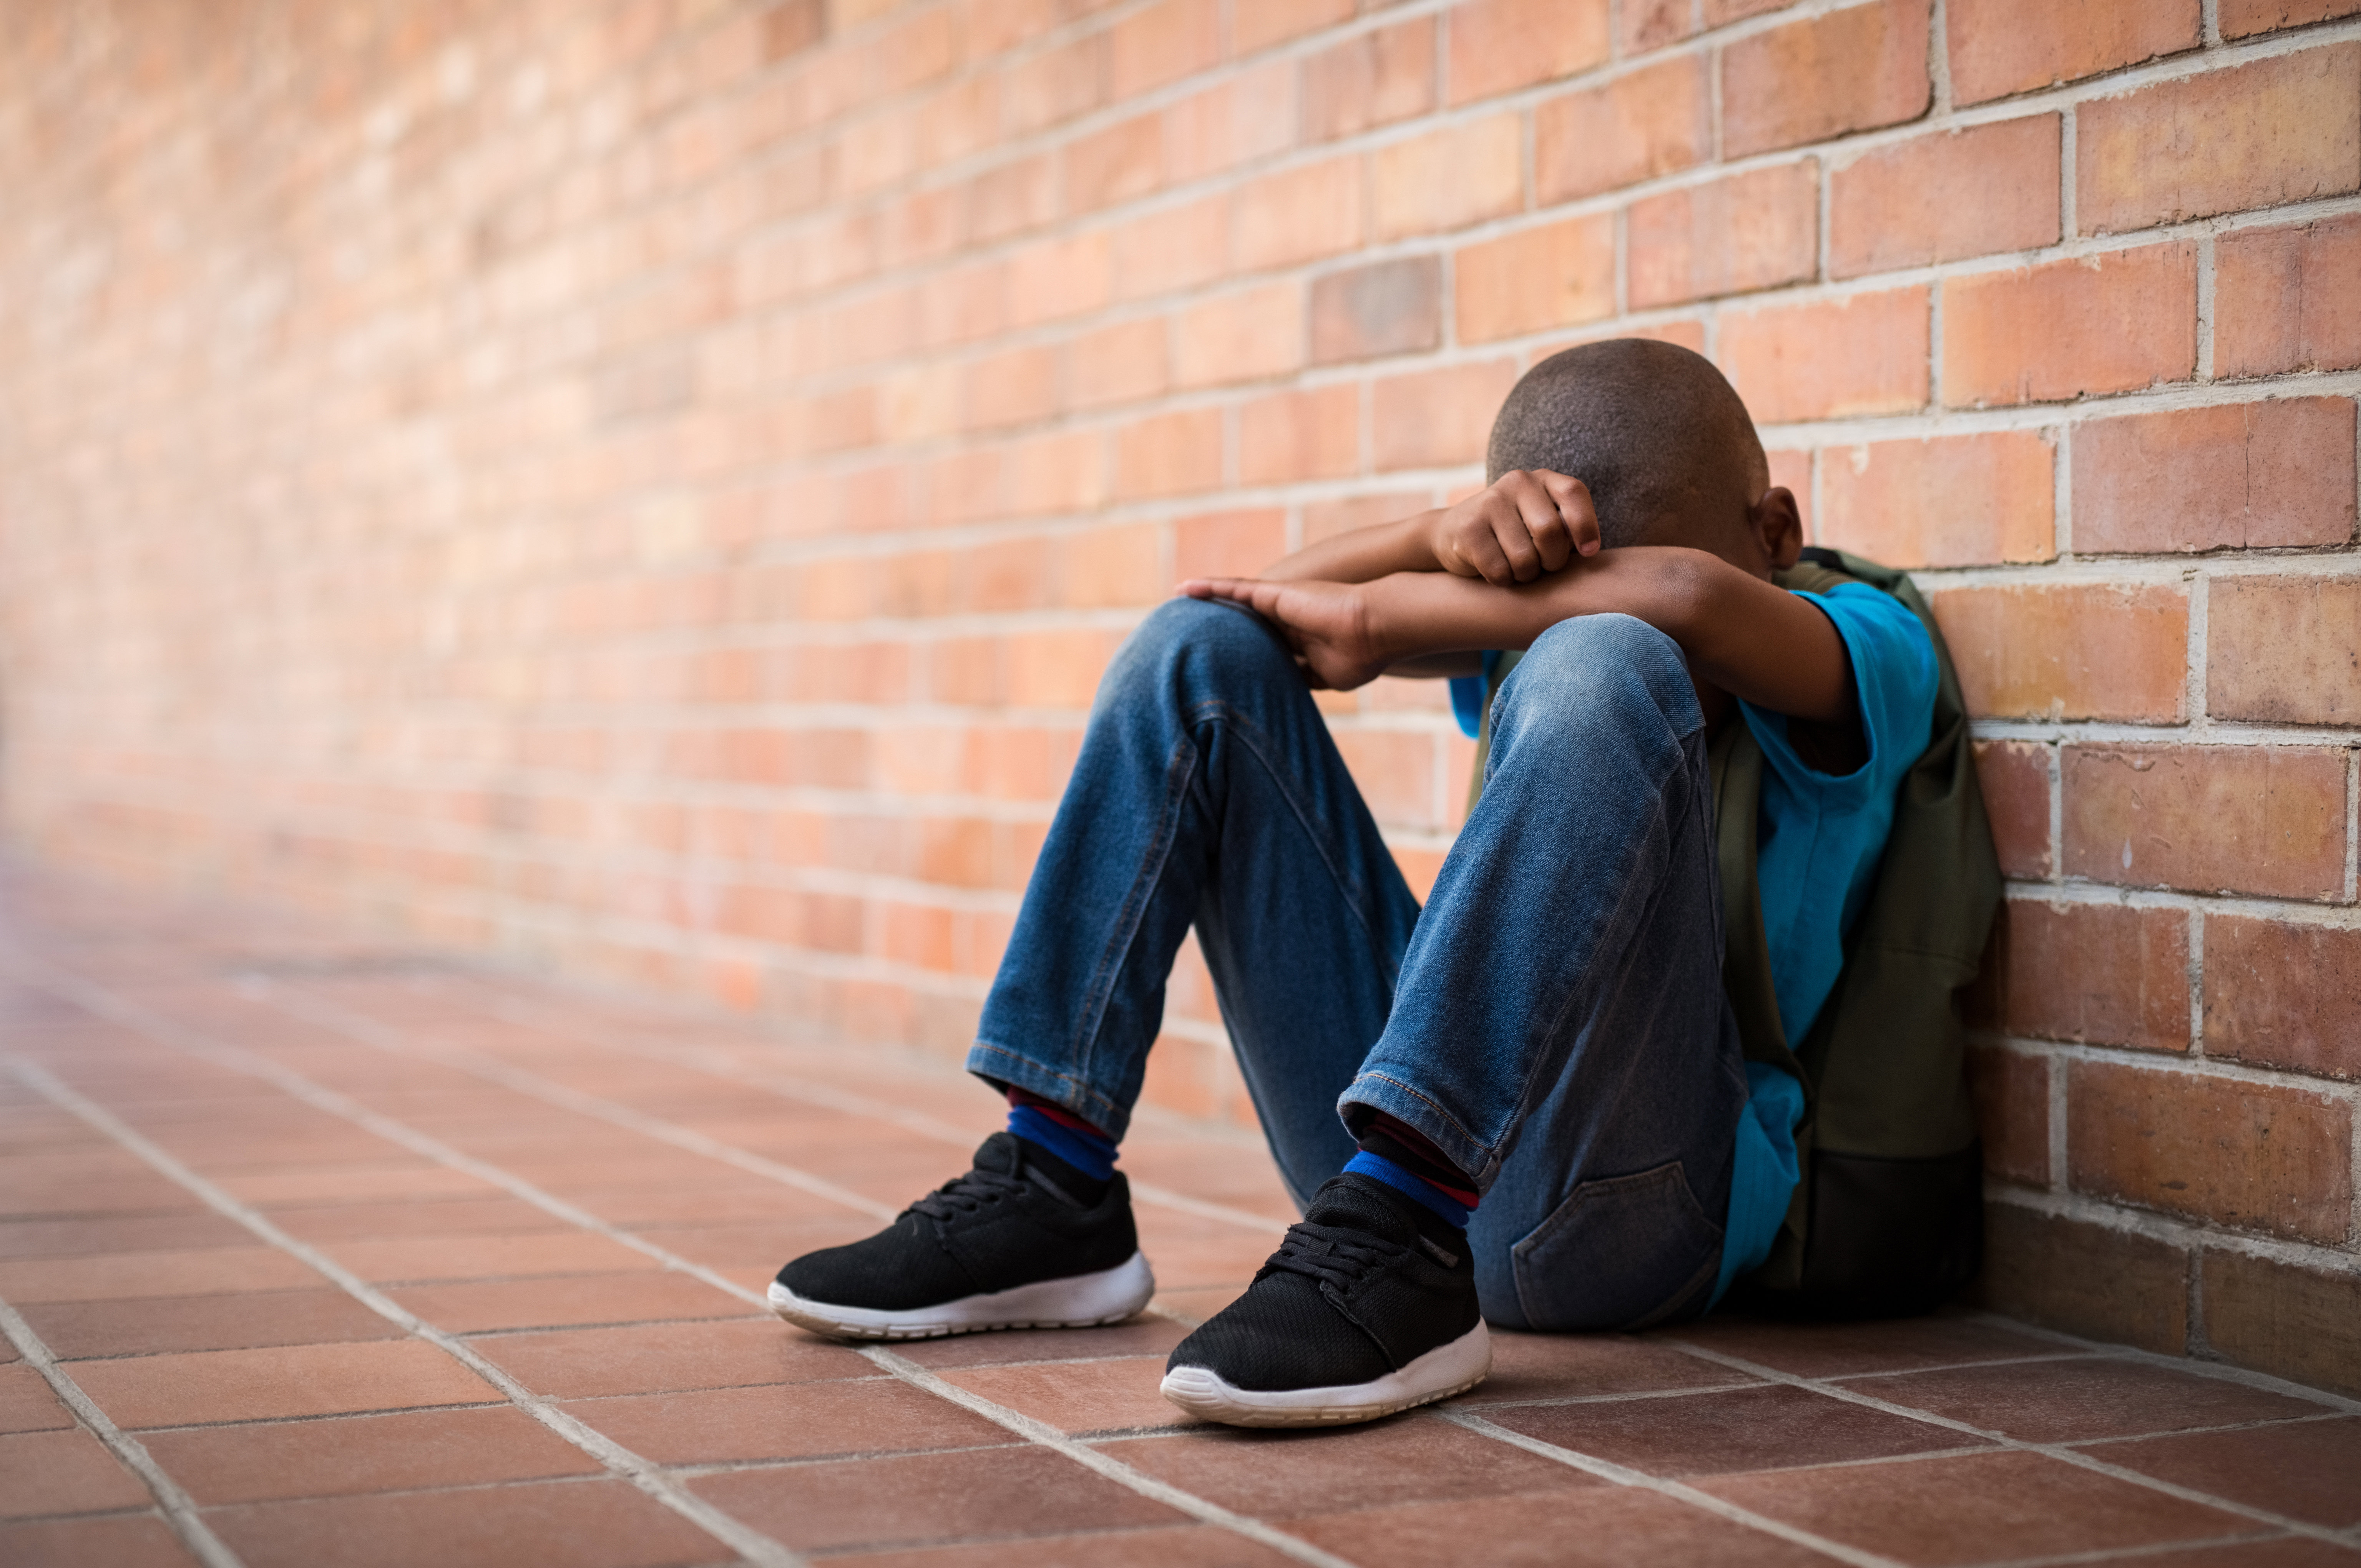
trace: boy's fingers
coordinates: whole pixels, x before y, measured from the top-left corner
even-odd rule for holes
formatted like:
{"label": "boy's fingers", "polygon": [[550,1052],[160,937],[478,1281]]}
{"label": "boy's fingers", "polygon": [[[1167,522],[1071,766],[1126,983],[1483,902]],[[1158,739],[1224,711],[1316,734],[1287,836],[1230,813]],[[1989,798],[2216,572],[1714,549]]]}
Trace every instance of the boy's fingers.
{"label": "boy's fingers", "polygon": [[1595,505],[1587,485],[1578,478],[1549,471],[1541,476],[1542,482],[1555,503],[1557,512],[1566,525],[1574,552],[1585,557],[1597,554],[1602,543]]}
{"label": "boy's fingers", "polygon": [[1458,545],[1458,553],[1485,581],[1495,586],[1509,586],[1515,581],[1513,567],[1488,518],[1478,516]]}
{"label": "boy's fingers", "polygon": [[1533,551],[1534,570],[1520,579],[1528,581],[1563,567],[1574,554],[1574,538],[1553,496],[1537,483],[1529,483],[1513,492],[1521,522]]}

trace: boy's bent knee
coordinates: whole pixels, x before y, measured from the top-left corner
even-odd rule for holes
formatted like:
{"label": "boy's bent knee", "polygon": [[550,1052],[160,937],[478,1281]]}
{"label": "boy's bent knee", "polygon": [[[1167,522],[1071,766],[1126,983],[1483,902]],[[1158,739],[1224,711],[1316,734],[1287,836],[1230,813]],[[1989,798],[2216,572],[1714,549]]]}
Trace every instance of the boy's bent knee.
{"label": "boy's bent knee", "polygon": [[1576,720],[1611,707],[1642,706],[1660,712],[1677,732],[1702,725],[1702,716],[1682,649],[1669,635],[1634,617],[1616,612],[1574,617],[1551,627],[1537,638],[1512,673],[1503,691],[1503,727],[1518,716],[1529,720],[1540,714]]}
{"label": "boy's bent knee", "polygon": [[1250,611],[1223,602],[1178,598],[1157,607],[1129,636],[1112,662],[1102,687],[1103,694],[1142,679],[1162,680],[1180,674],[1193,680],[1268,679],[1279,674],[1300,681],[1291,657],[1277,635]]}

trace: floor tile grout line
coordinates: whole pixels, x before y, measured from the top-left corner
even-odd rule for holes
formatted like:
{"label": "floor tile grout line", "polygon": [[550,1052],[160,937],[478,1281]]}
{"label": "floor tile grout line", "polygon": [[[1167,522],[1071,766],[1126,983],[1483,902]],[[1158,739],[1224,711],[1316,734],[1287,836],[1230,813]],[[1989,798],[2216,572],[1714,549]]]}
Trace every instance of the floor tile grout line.
{"label": "floor tile grout line", "polygon": [[1734,1504],[1676,1480],[1659,1477],[1499,1426],[1472,1410],[1445,1404],[1433,1409],[1433,1416],[1475,1433],[1574,1468],[1617,1486],[1655,1492],[1733,1523],[1765,1533],[1861,1568],[1905,1568],[1897,1561],[1850,1546]]}
{"label": "floor tile grout line", "polygon": [[1741,1392],[1763,1387],[1758,1381],[1742,1381],[1613,1393],[1562,1396],[1539,1395],[1529,1398],[1458,1399],[1453,1402],[1469,1409],[1515,1409],[1573,1407],[1600,1404],[1675,1399],[1690,1397]]}
{"label": "floor tile grout line", "polygon": [[1000,1405],[949,1381],[884,1346],[870,1346],[859,1353],[914,1386],[968,1409],[1132,1489],[1206,1523],[1225,1529],[1314,1568],[1354,1568],[1348,1561],[1255,1518],[1236,1513],[1142,1473],[1040,1420]]}
{"label": "floor tile grout line", "polygon": [[[857,1352],[897,1377],[984,1417],[1041,1446],[1049,1447],[1134,1491],[1207,1522],[1238,1532],[1316,1568],[1351,1568],[1351,1563],[1265,1524],[1232,1512],[1135,1470],[1110,1456],[1097,1454],[1048,1425],[967,1391],[880,1347],[867,1347]],[[335,1091],[314,1084],[297,1073],[243,1047],[197,1047],[182,1041],[166,1041],[172,1047],[265,1080],[299,1099],[392,1137],[457,1168],[476,1168],[519,1196],[585,1228],[625,1244],[740,1298],[768,1308],[766,1300],[720,1275],[635,1237],[489,1165],[443,1146]],[[118,1017],[155,1037],[159,1033],[185,1034],[192,1032],[176,1025],[162,1025],[139,1005],[115,997],[102,985],[74,977],[52,964],[55,973],[49,983],[71,995],[74,989],[85,990],[89,994],[72,998],[98,1011],[114,1011]],[[445,1342],[481,1374],[485,1367],[496,1374],[495,1386],[517,1387],[524,1408],[540,1418],[561,1413],[540,1402],[491,1363],[484,1360],[461,1342],[423,1322],[388,1300],[383,1314],[394,1321],[419,1324],[413,1332]],[[247,1210],[225,1194],[218,1194],[219,1203],[232,1206],[222,1211],[267,1237],[284,1234],[261,1215]],[[346,1272],[289,1237],[273,1245],[280,1245],[333,1278]],[[192,1190],[214,1203],[209,1184],[189,1172],[185,1182]],[[346,1287],[368,1304],[376,1292],[355,1276]],[[159,1148],[154,1156],[178,1168],[178,1163]],[[255,1066],[219,1060],[223,1058],[253,1058]],[[97,1125],[116,1120],[94,1104],[91,1108],[106,1120]],[[581,1428],[603,1443],[611,1442],[592,1429]],[[27,1067],[46,1078],[50,1076],[30,1064],[19,1065],[20,1075]],[[50,1077],[50,1082],[69,1096],[74,1092]],[[147,1141],[126,1126],[120,1135]],[[398,1047],[380,1047],[394,1055],[413,1055]],[[757,1562],[778,1562],[746,1552]],[[618,1453],[627,1454],[631,1452],[613,1444]],[[785,1562],[800,1562],[790,1555]]]}
{"label": "floor tile grout line", "polygon": [[[888,1122],[945,1145],[966,1149],[972,1146],[972,1135],[923,1112],[910,1111],[850,1090],[776,1081],[767,1076],[694,1059],[697,1054],[616,1043],[602,1031],[588,1042],[618,1055],[688,1069],[728,1082],[769,1092],[786,1099]],[[1202,1200],[1153,1184],[1133,1180],[1130,1189],[1137,1201],[1268,1234],[1275,1227],[1284,1229],[1290,1220]],[[554,1034],[559,1031],[510,1003],[494,1002],[477,1005],[477,1010],[496,1018]],[[469,1006],[465,1001],[455,1001],[453,1006]]]}
{"label": "floor tile grout line", "polygon": [[31,1365],[80,1421],[117,1460],[145,1484],[169,1528],[206,1568],[242,1568],[241,1560],[218,1538],[200,1516],[194,1502],[152,1457],[140,1441],[121,1430],[71,1376],[11,1303],[0,1299],[0,1328],[26,1363]]}
{"label": "floor tile grout line", "polygon": [[658,1466],[530,1392],[522,1383],[460,1340],[407,1310],[321,1252],[282,1232],[265,1216],[225,1193],[103,1108],[31,1061],[11,1058],[9,1067],[27,1086],[82,1118],[214,1209],[331,1279],[364,1306],[458,1361],[551,1431],[591,1456],[610,1472],[699,1528],[747,1561],[769,1568],[802,1568],[802,1558],[673,1481]]}
{"label": "floor tile grout line", "polygon": [[2186,1501],[2228,1512],[2293,1533],[2342,1544],[2337,1531],[2148,1475],[2065,1446],[2020,1439],[1928,1410],[1878,1398],[1835,1384],[1802,1377],[1735,1356],[1691,1346],[1691,1354],[1769,1380],[1893,1415],[1973,1435],[2008,1451],[2038,1454]]}

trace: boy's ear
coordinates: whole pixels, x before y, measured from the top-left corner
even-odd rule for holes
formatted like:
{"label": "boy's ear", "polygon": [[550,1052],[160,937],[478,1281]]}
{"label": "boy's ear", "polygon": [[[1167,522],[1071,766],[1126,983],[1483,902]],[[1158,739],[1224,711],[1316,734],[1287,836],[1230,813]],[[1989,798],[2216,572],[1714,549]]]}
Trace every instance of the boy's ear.
{"label": "boy's ear", "polygon": [[1784,487],[1773,487],[1749,510],[1748,525],[1769,569],[1777,572],[1795,565],[1805,541],[1799,510],[1792,491]]}

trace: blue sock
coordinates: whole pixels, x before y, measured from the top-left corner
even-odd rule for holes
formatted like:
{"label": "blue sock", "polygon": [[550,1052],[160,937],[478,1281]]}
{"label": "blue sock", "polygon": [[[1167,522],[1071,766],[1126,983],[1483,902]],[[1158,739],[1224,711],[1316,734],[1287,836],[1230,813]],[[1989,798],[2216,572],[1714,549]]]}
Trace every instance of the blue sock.
{"label": "blue sock", "polygon": [[1476,1184],[1423,1134],[1386,1113],[1370,1108],[1356,1139],[1360,1153],[1345,1168],[1397,1188],[1457,1227],[1464,1230],[1481,1200]]}
{"label": "blue sock", "polygon": [[1063,1107],[1020,1089],[1011,1088],[1008,1091],[1007,1131],[1048,1151],[1093,1180],[1102,1182],[1112,1180],[1118,1148],[1114,1139]]}
{"label": "blue sock", "polygon": [[1418,1201],[1454,1226],[1465,1230],[1475,1206],[1459,1202],[1444,1190],[1384,1156],[1363,1148],[1346,1165],[1344,1170],[1377,1179]]}

